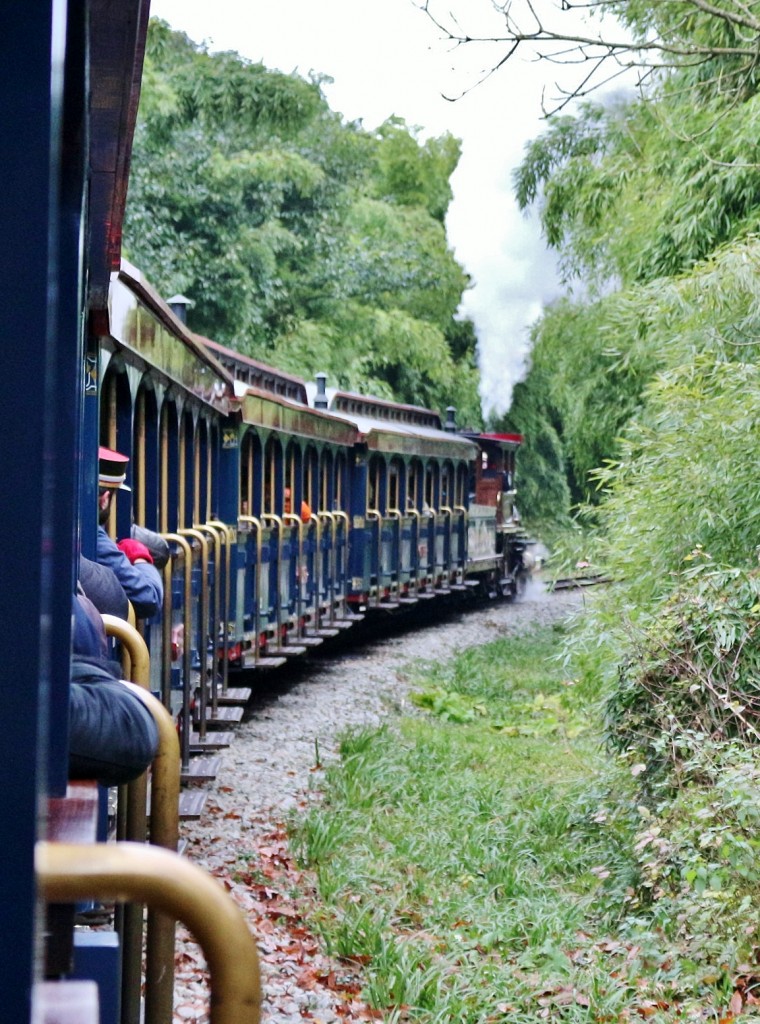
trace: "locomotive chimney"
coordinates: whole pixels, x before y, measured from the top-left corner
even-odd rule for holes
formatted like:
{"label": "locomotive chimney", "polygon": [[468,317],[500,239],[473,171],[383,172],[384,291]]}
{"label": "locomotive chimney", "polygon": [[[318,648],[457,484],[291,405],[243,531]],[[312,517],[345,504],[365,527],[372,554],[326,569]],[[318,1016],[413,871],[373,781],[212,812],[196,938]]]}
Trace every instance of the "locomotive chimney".
{"label": "locomotive chimney", "polygon": [[183,324],[187,325],[187,311],[193,304],[191,300],[182,295],[178,294],[167,300],[167,304],[175,315]]}
{"label": "locomotive chimney", "polygon": [[444,424],[444,429],[449,432],[456,432],[457,429],[455,415],[456,417],[456,408],[450,405],[446,410],[446,420]]}
{"label": "locomotive chimney", "polygon": [[327,375],[323,372],[318,372],[315,376],[317,387],[317,392],[314,401],[314,408],[327,410],[328,406],[328,401],[326,393],[326,385]]}

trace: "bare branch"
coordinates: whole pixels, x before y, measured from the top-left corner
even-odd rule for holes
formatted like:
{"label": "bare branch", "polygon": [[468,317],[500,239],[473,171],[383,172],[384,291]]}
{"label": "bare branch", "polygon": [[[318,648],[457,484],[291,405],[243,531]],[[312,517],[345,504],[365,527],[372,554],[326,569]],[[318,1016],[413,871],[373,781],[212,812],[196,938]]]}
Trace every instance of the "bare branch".
{"label": "bare branch", "polygon": [[[754,13],[759,4],[736,0],[725,0],[724,7],[710,0],[651,0],[655,12],[660,4],[671,15],[668,31],[651,31],[639,38],[626,38],[616,23],[610,33],[587,34],[586,14],[616,14],[620,9],[620,0],[562,0],[562,14],[576,19],[573,25],[545,20],[536,0],[504,0],[491,5],[503,19],[503,32],[473,34],[461,27],[455,14],[449,10],[444,17],[436,13],[437,0],[413,0],[453,46],[504,45],[507,53],[479,76],[476,84],[460,93],[465,94],[488,78],[527,47],[533,48],[533,58],[567,66],[588,64],[590,69],[571,90],[560,89],[561,103],[549,113],[562,109],[570,100],[585,97],[620,74],[607,75],[602,69],[610,60],[620,68],[639,72],[639,88],[655,72],[697,66],[717,58],[738,59],[745,70],[760,63],[760,18]],[[695,14],[715,21],[729,35],[714,44],[692,33],[691,19]],[[678,14],[680,4],[684,15]]]}

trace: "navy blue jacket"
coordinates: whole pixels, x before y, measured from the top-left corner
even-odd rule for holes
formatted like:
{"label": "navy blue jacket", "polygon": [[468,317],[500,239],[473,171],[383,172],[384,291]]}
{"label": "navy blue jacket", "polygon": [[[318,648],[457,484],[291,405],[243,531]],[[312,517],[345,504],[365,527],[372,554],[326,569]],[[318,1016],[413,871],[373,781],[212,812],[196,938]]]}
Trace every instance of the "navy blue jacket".
{"label": "navy blue jacket", "polygon": [[108,534],[103,527],[99,525],[97,537],[97,561],[113,570],[133,607],[138,618],[149,618],[159,613],[163,602],[163,585],[160,573],[150,562],[140,562],[133,565]]}
{"label": "navy blue jacket", "polygon": [[71,667],[72,677],[69,702],[69,779],[95,779],[104,786],[120,785],[139,777],[148,767],[156,755],[159,740],[157,727],[150,711],[134,693],[99,664],[75,657]]}

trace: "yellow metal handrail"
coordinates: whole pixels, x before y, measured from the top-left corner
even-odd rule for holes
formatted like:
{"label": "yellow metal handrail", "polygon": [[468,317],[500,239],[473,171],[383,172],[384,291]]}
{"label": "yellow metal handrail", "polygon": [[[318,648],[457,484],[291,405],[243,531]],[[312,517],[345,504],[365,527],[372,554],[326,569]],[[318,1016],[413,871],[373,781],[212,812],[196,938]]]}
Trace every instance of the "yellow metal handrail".
{"label": "yellow metal handrail", "polygon": [[[468,511],[466,507],[462,505],[456,504],[453,507],[455,512],[461,513],[462,526],[460,538],[460,554],[459,565],[463,573],[466,564],[467,556],[467,543],[468,531],[467,527],[468,521]],[[460,576],[459,583],[463,577]]]}
{"label": "yellow metal handrail", "polygon": [[386,515],[397,520],[398,526],[397,536],[398,538],[398,556],[396,562],[397,567],[396,582],[396,591],[400,593],[400,576],[403,518],[402,512],[397,507],[389,508],[386,510]]}
{"label": "yellow metal handrail", "polygon": [[[213,608],[207,608],[207,628],[212,652],[211,669],[211,698],[212,718],[217,714],[219,693],[216,648],[218,637],[220,619],[221,599],[220,591],[221,573],[221,547],[222,543],[220,534],[216,528],[208,524],[196,524],[193,529],[201,534],[205,533],[210,537],[213,544],[214,560]],[[206,685],[206,665],[204,661],[202,676],[204,690]],[[208,565],[203,577],[208,577]],[[208,661],[208,642],[205,657]]]}
{"label": "yellow metal handrail", "polygon": [[304,523],[301,517],[291,513],[284,513],[282,518],[284,523],[289,522],[296,526],[298,533],[298,552],[297,561],[298,571],[296,575],[296,617],[297,621],[296,632],[297,636],[301,636],[303,631],[302,622],[302,589],[300,573],[301,573],[304,547]]}
{"label": "yellow metal handrail", "polygon": [[229,680],[229,668],[228,649],[229,645],[228,624],[230,605],[231,581],[231,551],[233,540],[233,528],[221,520],[213,519],[205,524],[205,528],[217,530],[221,542],[225,550],[225,566],[224,579],[225,583],[222,593],[222,599],[220,611],[220,619],[223,651],[222,668],[222,694],[227,692]]}
{"label": "yellow metal handrail", "polygon": [[[198,615],[199,628],[198,649],[200,668],[200,682],[198,716],[198,729],[201,740],[205,740],[207,729],[207,689],[206,685],[207,665],[208,637],[209,589],[208,578],[208,539],[200,530],[193,528],[181,528],[178,532],[181,536],[189,537],[199,542],[201,557],[201,596]],[[185,647],[191,646],[192,634],[185,636]]]}
{"label": "yellow metal handrail", "polygon": [[184,922],[199,941],[209,967],[211,981],[210,1024],[259,1024],[261,996],[258,958],[254,941],[244,917],[232,900],[212,877],[184,858],[161,848],[129,843],[97,844],[63,844],[37,842],[35,860],[38,881],[43,897],[50,902],[69,902],[91,899],[138,902]]}
{"label": "yellow metal handrail", "polygon": [[[336,529],[336,519],[334,513],[327,511],[319,511],[317,520],[321,523],[323,519],[329,524],[330,534],[330,546],[328,562],[329,566],[329,575],[332,581],[332,589],[328,592],[328,587],[323,587],[328,603],[328,613],[330,621],[334,621],[334,603],[332,595],[334,591],[335,545]],[[321,572],[324,567],[321,545],[317,548],[317,558]],[[321,618],[320,590],[317,594],[317,604]]]}
{"label": "yellow metal handrail", "polygon": [[449,558],[448,556],[448,562],[444,565],[447,576],[447,582],[450,586],[452,570],[451,551],[452,546],[453,516],[453,511],[451,507],[442,504],[438,510],[443,514],[447,516],[448,526],[447,537]]}
{"label": "yellow metal handrail", "polygon": [[[421,530],[421,524],[422,516],[418,509],[411,507],[407,507],[407,515],[412,516],[416,521],[416,565],[414,583],[414,593],[416,597],[419,593],[420,587],[420,555],[419,550]],[[425,573],[425,578],[427,581],[427,573]]]}
{"label": "yellow metal handrail", "polygon": [[[148,650],[144,640],[134,627],[114,616],[103,615],[106,633],[121,641],[123,662],[131,663],[132,681],[126,683],[151,711],[159,733],[159,748],[151,770],[151,814],[150,843],[176,851],[179,833],[180,754],[177,734],[173,718],[163,705],[149,691],[150,667]],[[169,1019],[173,997],[174,921],[166,916],[148,912],[146,958],[146,1024],[161,1024]],[[143,924],[141,905],[129,905],[122,910],[123,954],[122,1017],[126,1020],[139,1020]],[[143,841],[146,837],[147,773],[125,787],[120,787],[119,799],[126,804],[126,820],[123,831],[125,839]]]}
{"label": "yellow metal handrail", "polygon": [[254,605],[254,662],[258,663],[260,656],[260,636],[261,628],[260,613],[261,591],[261,565],[263,545],[262,531],[263,525],[260,519],[249,515],[239,515],[239,522],[248,523],[256,529],[256,559]]}
{"label": "yellow metal handrail", "polygon": [[[343,547],[344,556],[343,559],[343,578],[347,581],[349,566],[349,555],[348,557],[349,543],[350,520],[347,513],[341,510],[337,510],[333,513],[336,523],[336,547],[337,545],[337,524],[338,520],[343,520],[345,524],[345,541]],[[341,596],[341,602],[344,608],[346,602],[345,589]],[[334,621],[334,616],[331,616],[331,621]],[[337,568],[337,560],[336,562],[336,570]]]}
{"label": "yellow metal handrail", "polygon": [[276,613],[275,620],[277,624],[277,645],[279,650],[283,645],[283,598],[280,577],[280,572],[283,562],[283,552],[285,524],[279,515],[272,512],[261,512],[261,522],[267,522],[271,520],[278,528],[278,567],[275,576],[277,583],[275,591],[275,609]]}
{"label": "yellow metal handrail", "polygon": [[381,602],[381,588],[380,584],[381,576],[382,552],[382,529],[383,517],[379,510],[367,508],[366,513],[366,518],[375,518],[378,520],[377,539],[377,580],[375,605],[379,606]]}

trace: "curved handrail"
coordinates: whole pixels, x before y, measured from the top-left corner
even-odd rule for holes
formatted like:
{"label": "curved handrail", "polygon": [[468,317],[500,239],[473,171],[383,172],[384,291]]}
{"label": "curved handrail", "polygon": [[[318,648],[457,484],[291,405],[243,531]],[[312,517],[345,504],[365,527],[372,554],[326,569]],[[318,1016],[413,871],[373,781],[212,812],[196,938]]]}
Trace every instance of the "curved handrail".
{"label": "curved handrail", "polygon": [[[192,625],[191,617],[192,599],[192,548],[187,538],[176,533],[165,533],[163,538],[179,546],[184,553],[183,600],[183,701],[181,713],[182,729],[181,755],[183,767],[187,767],[189,760],[190,734],[192,728],[190,707],[191,691],[191,647]],[[164,651],[171,651],[171,615],[165,613],[163,624],[163,643]],[[170,678],[162,679],[162,700],[167,707],[171,699]],[[170,578],[173,559],[165,569]],[[169,593],[169,609],[171,609],[171,597]]]}
{"label": "curved handrail", "polygon": [[[328,621],[334,621],[335,565],[335,549],[337,525],[335,513],[325,510],[317,512],[320,522],[324,519],[329,526],[330,543],[328,557],[328,580],[324,582],[324,570],[323,553],[320,546],[317,551],[317,556],[323,581],[323,590],[328,607]],[[320,600],[321,594],[317,592],[317,604],[321,611]]]}
{"label": "curved handrail", "polygon": [[210,1024],[259,1024],[261,995],[258,957],[254,940],[238,907],[214,879],[197,866],[177,854],[157,847],[128,843],[94,844],[59,844],[42,841],[36,844],[35,860],[38,882],[44,898],[51,902],[71,902],[88,899],[143,902],[150,907],[186,924],[202,946],[209,968],[211,980]]}
{"label": "curved handrail", "polygon": [[400,579],[401,571],[401,556],[403,523],[403,515],[400,509],[393,507],[389,507],[386,512],[386,516],[396,519],[398,523],[397,536],[397,556],[395,560],[396,568],[396,588],[398,593],[400,593],[401,585]]}
{"label": "curved handrail", "polygon": [[281,581],[281,569],[283,557],[284,533],[284,523],[281,517],[274,513],[262,513],[261,518],[263,523],[270,521],[277,527],[277,570],[274,577],[276,582],[275,595],[276,646],[279,650],[282,646],[282,604]]}
{"label": "curved handrail", "polygon": [[[463,573],[467,560],[468,521],[469,517],[468,509],[464,505],[454,504],[453,510],[461,514],[460,543],[459,542],[460,552],[459,566]],[[462,577],[460,575],[460,583]]]}
{"label": "curved handrail", "polygon": [[377,581],[375,605],[379,607],[381,602],[381,587],[380,583],[381,579],[382,553],[382,530],[383,518],[382,514],[378,509],[368,508],[366,511],[366,518],[375,518],[378,520],[377,539]]}
{"label": "curved handrail", "polygon": [[[414,596],[418,596],[420,588],[420,560],[419,549],[421,530],[421,523],[422,515],[418,509],[414,507],[408,507],[406,514],[413,517],[416,521],[415,554]],[[426,572],[424,577],[427,578]]]}
{"label": "curved handrail", "polygon": [[211,519],[205,525],[205,529],[213,529],[218,532],[221,543],[225,550],[225,562],[224,585],[221,595],[220,622],[223,655],[222,664],[222,694],[227,692],[229,680],[229,663],[228,654],[229,644],[228,623],[230,607],[231,572],[231,548],[234,540],[233,533],[233,527],[218,519]]}
{"label": "curved handrail", "polygon": [[[173,851],[177,850],[179,831],[180,752],[174,720],[164,705],[149,692],[150,667],[148,651],[144,640],[134,627],[114,616],[103,615],[106,632],[119,640],[132,668],[132,682],[124,681],[150,710],[159,733],[159,747],[151,771],[151,814],[150,843]],[[147,927],[146,958],[146,1024],[159,1024],[170,1017],[173,994],[175,929],[173,920],[149,911]],[[123,916],[123,1001],[129,1006],[131,1019],[139,1018],[139,1000],[143,929],[142,906],[125,906]],[[129,840],[144,840],[146,836],[147,777],[144,775],[127,786],[125,837]]]}
{"label": "curved handrail", "polygon": [[[208,534],[213,544],[214,564],[213,607],[207,607],[207,621],[206,626],[208,630],[205,657],[207,663],[208,657],[208,647],[212,650],[211,671],[211,699],[212,717],[218,713],[218,689],[219,675],[217,669],[216,647],[218,638],[221,609],[220,583],[221,579],[221,551],[222,541],[219,533],[214,527],[207,524],[194,524],[193,529],[201,534]],[[206,687],[206,665],[204,662],[202,674],[202,687]],[[203,575],[208,580],[208,570]]]}
{"label": "curved handrail", "polygon": [[254,663],[258,662],[260,657],[261,609],[261,568],[263,548],[263,541],[262,536],[263,524],[259,518],[249,515],[240,515],[237,521],[249,524],[256,529],[256,555],[254,605]]}
{"label": "curved handrail", "polygon": [[300,575],[302,566],[304,546],[304,523],[301,517],[291,513],[283,513],[283,523],[290,523],[296,526],[298,533],[298,549],[297,562],[298,572],[296,576],[296,633],[298,637],[302,634],[302,589]]}
{"label": "curved handrail", "polygon": [[[333,514],[335,518],[336,528],[336,550],[337,548],[337,524],[338,520],[343,520],[345,524],[345,536],[343,546],[343,558],[342,577],[345,582],[348,578],[349,566],[349,544],[350,522],[348,514],[342,510],[335,510]],[[345,586],[341,594],[341,604],[345,609],[346,597],[346,591]],[[331,616],[331,621],[335,621],[334,612]],[[336,573],[337,571],[337,560],[336,562]]]}
{"label": "curved handrail", "polygon": [[452,571],[452,561],[451,556],[453,524],[453,511],[451,507],[446,505],[440,505],[439,511],[446,516],[448,525],[447,536],[448,560],[445,566],[445,570],[447,577],[447,583],[450,587]]}
{"label": "curved handrail", "polygon": [[[151,810],[150,843],[176,853],[179,835],[180,757],[178,737],[173,719],[161,702],[148,691],[135,684],[126,683],[151,711],[159,732],[159,748],[151,770]],[[170,1019],[173,1005],[175,937],[175,924],[174,919],[149,907],[146,932],[145,1003],[145,1024],[163,1024]],[[141,949],[137,946],[136,951],[138,979]]]}
{"label": "curved handrail", "polygon": [[[207,681],[209,598],[208,566],[209,556],[208,538],[198,528],[186,527],[178,530],[179,535],[199,541],[201,556],[201,593],[198,614],[198,655],[200,667],[199,675],[200,681],[198,695],[198,729],[201,740],[206,738],[208,716],[207,711],[208,698]],[[185,644],[188,648],[192,646],[192,634],[185,636]]]}

